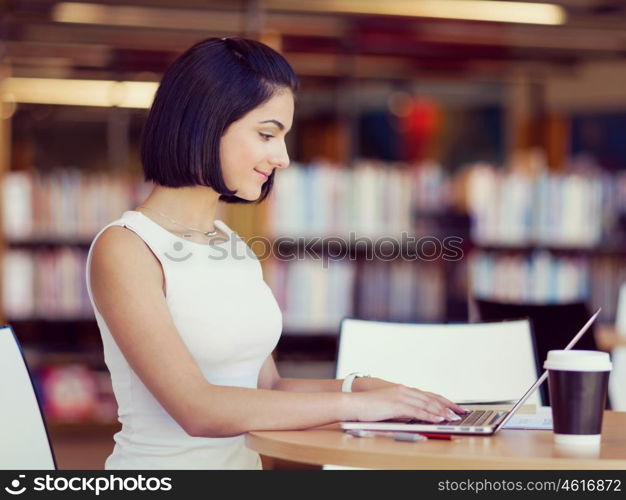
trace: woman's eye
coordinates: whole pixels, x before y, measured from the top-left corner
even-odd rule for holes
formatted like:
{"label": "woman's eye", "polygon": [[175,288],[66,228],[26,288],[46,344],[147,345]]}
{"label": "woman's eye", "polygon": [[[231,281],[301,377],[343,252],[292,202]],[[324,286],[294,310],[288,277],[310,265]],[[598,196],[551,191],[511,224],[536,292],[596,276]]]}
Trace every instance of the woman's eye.
{"label": "woman's eye", "polygon": [[275,136],[267,134],[261,133],[259,133],[263,140],[268,141],[269,139],[274,137]]}

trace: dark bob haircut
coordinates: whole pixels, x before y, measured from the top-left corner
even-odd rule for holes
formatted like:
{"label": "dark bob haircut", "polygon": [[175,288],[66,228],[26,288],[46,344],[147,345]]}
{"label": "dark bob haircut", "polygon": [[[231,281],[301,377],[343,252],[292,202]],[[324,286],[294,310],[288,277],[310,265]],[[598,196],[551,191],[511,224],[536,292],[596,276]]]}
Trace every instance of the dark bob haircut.
{"label": "dark bob haircut", "polygon": [[[293,69],[282,55],[266,45],[257,41],[240,38],[211,38],[198,43],[179,56],[165,72],[156,94],[143,131],[141,147],[141,157],[146,180],[166,187],[207,186],[220,193],[220,200],[229,203],[252,203],[234,195],[236,191],[229,190],[223,179],[220,158],[220,141],[228,126],[268,100],[281,90],[289,89],[295,94],[299,85]],[[263,201],[270,193],[274,178],[274,172],[262,186],[261,194],[256,203]]]}

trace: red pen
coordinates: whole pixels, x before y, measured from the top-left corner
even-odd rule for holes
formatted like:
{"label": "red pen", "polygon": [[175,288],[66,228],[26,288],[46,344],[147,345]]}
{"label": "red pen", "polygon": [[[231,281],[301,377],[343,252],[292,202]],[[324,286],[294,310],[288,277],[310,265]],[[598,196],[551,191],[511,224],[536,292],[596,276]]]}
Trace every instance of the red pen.
{"label": "red pen", "polygon": [[452,435],[448,434],[427,433],[424,433],[420,432],[419,434],[429,439],[448,440],[452,440]]}

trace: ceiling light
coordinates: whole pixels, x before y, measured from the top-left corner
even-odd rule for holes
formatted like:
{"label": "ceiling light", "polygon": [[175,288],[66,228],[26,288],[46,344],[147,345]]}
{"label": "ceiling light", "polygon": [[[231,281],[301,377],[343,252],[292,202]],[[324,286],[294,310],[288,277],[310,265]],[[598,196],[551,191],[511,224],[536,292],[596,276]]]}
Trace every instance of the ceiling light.
{"label": "ceiling light", "polygon": [[151,82],[95,80],[37,78],[22,78],[12,77],[5,80],[2,87],[2,95],[10,95],[13,102],[24,103],[72,105],[108,107],[143,108],[150,108],[155,93],[158,86],[158,82]]}
{"label": "ceiling light", "polygon": [[92,3],[70,2],[62,2],[55,5],[52,10],[52,19],[57,22],[122,26],[140,26],[170,29],[178,29],[183,28],[191,30],[212,31],[217,31],[226,33],[239,32],[243,29],[243,15],[237,11],[224,11],[193,9],[143,7],[135,6],[115,6]]}
{"label": "ceiling light", "polygon": [[331,12],[346,14],[357,14],[456,19],[501,22],[556,25],[565,23],[566,16],[563,8],[553,4],[510,1],[466,0],[365,0],[266,0],[263,5],[269,10],[277,10],[320,13]]}

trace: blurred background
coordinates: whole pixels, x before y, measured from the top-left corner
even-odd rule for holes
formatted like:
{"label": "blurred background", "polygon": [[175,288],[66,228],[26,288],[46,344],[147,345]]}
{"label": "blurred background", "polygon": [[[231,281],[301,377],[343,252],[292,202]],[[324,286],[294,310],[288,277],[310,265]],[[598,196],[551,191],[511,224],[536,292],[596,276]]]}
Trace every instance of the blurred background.
{"label": "blurred background", "polygon": [[[0,27],[1,290],[0,315],[12,325],[23,346],[42,400],[60,468],[100,468],[112,448],[117,412],[99,336],[84,285],[86,253],[95,232],[143,199],[151,188],[142,181],[138,147],[143,124],[161,74],[182,51],[205,37],[243,36],[260,40],[284,54],[302,80],[292,132],[287,136],[292,166],[278,175],[273,195],[263,206],[222,207],[220,216],[243,237],[302,238],[285,242],[281,253],[301,254],[303,242],[316,237],[339,237],[313,246],[324,259],[262,259],[264,274],[284,313],[284,332],[275,354],[282,376],[333,377],[339,321],[345,316],[378,320],[428,322],[467,322],[469,298],[550,305],[580,300],[603,308],[602,323],[615,322],[619,288],[626,277],[626,5],[623,0],[557,0],[545,3],[456,0],[233,0],[105,0],[82,2],[3,0]],[[455,236],[457,252],[446,254],[441,242]],[[350,231],[368,241],[358,245],[348,239]],[[402,242],[401,233],[414,237],[418,243]],[[385,259],[375,252],[386,241]],[[408,251],[420,258],[402,258]]]}

